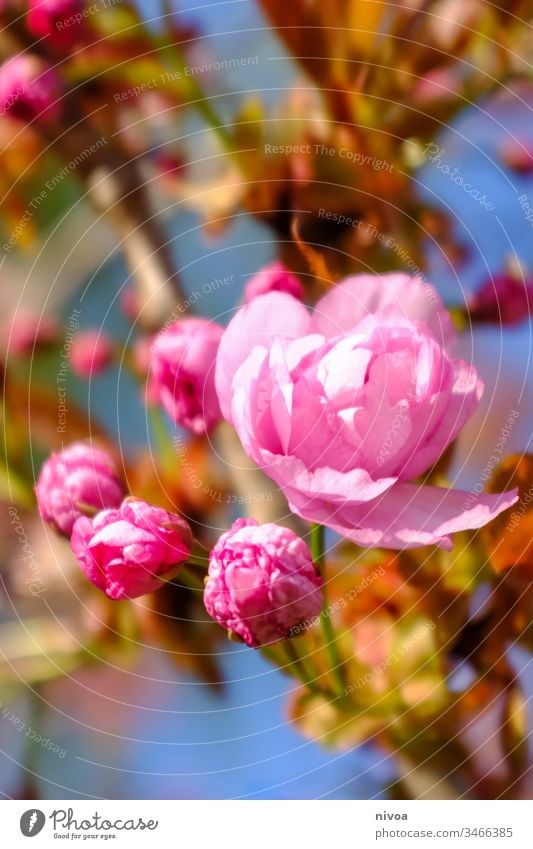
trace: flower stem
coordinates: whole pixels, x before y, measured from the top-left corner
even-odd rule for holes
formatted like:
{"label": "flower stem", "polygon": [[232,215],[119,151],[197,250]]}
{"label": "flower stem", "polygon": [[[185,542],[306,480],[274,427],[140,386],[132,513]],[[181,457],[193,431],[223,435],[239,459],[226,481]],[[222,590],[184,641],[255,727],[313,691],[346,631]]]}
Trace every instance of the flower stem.
{"label": "flower stem", "polygon": [[342,661],[338,652],[335,633],[331,619],[328,612],[328,607],[326,589],[324,548],[325,536],[325,528],[319,524],[312,524],[310,535],[310,546],[313,559],[323,579],[323,606],[320,621],[323,639],[328,656],[332,676],[335,682],[337,693],[340,698],[344,697],[346,688],[342,668]]}
{"label": "flower stem", "polygon": [[190,589],[199,592],[203,595],[204,587],[203,580],[196,575],[193,571],[184,566],[178,573],[171,581],[178,586],[185,586]]}
{"label": "flower stem", "polygon": [[177,74],[186,79],[189,99],[188,105],[194,107],[201,115],[208,126],[217,138],[223,149],[233,156],[238,156],[231,133],[227,129],[223,121],[204,94],[203,90],[196,80],[186,74],[186,63],[184,55],[177,44],[163,39],[160,48],[160,53]]}
{"label": "flower stem", "polygon": [[166,472],[170,473],[179,466],[179,459],[176,454],[172,440],[168,431],[167,426],[160,409],[154,406],[148,406],[147,413],[150,430],[154,438],[161,463]]}
{"label": "flower stem", "polygon": [[323,688],[315,683],[316,677],[308,668],[304,660],[299,654],[294,643],[293,639],[288,639],[283,644],[285,652],[290,668],[298,679],[303,684],[313,693],[325,696],[331,699],[336,699],[335,694]]}

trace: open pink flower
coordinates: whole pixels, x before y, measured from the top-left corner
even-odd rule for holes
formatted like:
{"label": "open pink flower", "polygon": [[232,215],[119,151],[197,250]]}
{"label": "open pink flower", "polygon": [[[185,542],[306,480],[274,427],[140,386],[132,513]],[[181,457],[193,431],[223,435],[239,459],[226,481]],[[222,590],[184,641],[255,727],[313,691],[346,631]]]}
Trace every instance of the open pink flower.
{"label": "open pink flower", "polygon": [[256,297],[274,291],[285,292],[301,300],[303,299],[304,291],[303,287],[299,279],[279,261],[275,261],[261,268],[249,281],[246,285],[244,292],[244,299],[247,304]]}
{"label": "open pink flower", "polygon": [[292,510],[308,521],[322,523],[364,547],[408,548],[434,544],[451,548],[450,533],[480,527],[516,501],[516,492],[470,497],[468,492],[418,484],[411,482],[432,467],[471,416],[481,396],[482,384],[473,367],[449,354],[455,332],[435,290],[420,279],[401,274],[379,276],[362,275],[345,279],[320,300],[311,315],[299,301],[284,293],[270,293],[239,310],[225,332],[219,348],[216,381],[222,412],[235,426],[247,454],[282,488]]}
{"label": "open pink flower", "polygon": [[322,604],[322,581],[315,569],[308,546],[289,529],[275,524],[259,525],[255,519],[238,519],[230,530],[222,535],[211,553],[208,577],[204,593],[204,603],[209,614],[223,627],[239,636],[250,646],[255,647],[279,641],[290,636],[292,630],[314,621],[320,613]]}
{"label": "open pink flower", "polygon": [[84,516],[77,520],[72,531],[71,546],[85,575],[111,599],[134,598],[159,589],[176,571],[176,567],[188,558],[192,544],[192,533],[187,523],[177,515],[135,498],[127,498],[118,509],[104,510],[92,519]]}
{"label": "open pink flower", "polygon": [[220,421],[221,415],[215,385],[215,361],[223,328],[215,322],[198,318],[184,318],[159,332],[152,346],[149,391],[150,400],[158,399],[172,419],[178,424],[197,435],[201,435]]}

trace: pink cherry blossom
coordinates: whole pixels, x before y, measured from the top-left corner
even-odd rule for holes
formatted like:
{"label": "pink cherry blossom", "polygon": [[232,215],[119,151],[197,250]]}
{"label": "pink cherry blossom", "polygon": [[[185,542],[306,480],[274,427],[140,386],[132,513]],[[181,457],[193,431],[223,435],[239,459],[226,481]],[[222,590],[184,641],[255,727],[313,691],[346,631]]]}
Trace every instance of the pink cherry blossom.
{"label": "pink cherry blossom", "polygon": [[58,323],[48,315],[22,309],[17,311],[14,315],[5,321],[2,327],[2,337],[6,346],[5,354],[22,356],[32,354],[35,348],[52,344],[59,339],[60,331]]}
{"label": "pink cherry blossom", "polygon": [[64,448],[61,452],[51,454],[42,467],[35,487],[39,511],[42,519],[69,537],[76,519],[84,514],[86,507],[98,510],[107,507],[114,507],[119,505],[124,495],[124,488],[118,477],[114,462],[106,451],[80,442],[75,442]]}
{"label": "pink cherry blossom", "polygon": [[248,303],[258,296],[274,291],[285,292],[301,300],[303,300],[304,290],[300,280],[279,261],[274,261],[261,269],[250,279],[245,288],[244,295],[245,302]]}
{"label": "pink cherry blossom", "polygon": [[516,324],[526,319],[533,311],[533,280],[529,279],[524,281],[507,274],[499,274],[484,281],[477,291],[471,296],[468,302],[468,310],[471,321],[479,323],[510,325]]}
{"label": "pink cherry blossom", "polygon": [[192,544],[192,533],[187,523],[177,515],[134,498],[127,498],[118,509],[104,510],[92,519],[85,516],[78,519],[73,528],[71,539],[71,547],[88,579],[112,599],[134,598],[159,589],[175,574],[177,566],[188,558]]}
{"label": "pink cherry blossom", "polygon": [[320,614],[322,603],[321,579],[315,569],[308,546],[289,529],[275,524],[260,525],[254,519],[238,519],[230,530],[222,535],[211,553],[208,577],[204,594],[204,601],[208,612],[222,627],[236,634],[250,646],[256,647],[288,638],[294,628],[313,621]]}
{"label": "pink cherry blossom", "polygon": [[327,525],[362,546],[399,549],[435,544],[449,549],[453,532],[480,527],[516,501],[516,491],[469,498],[470,493],[413,482],[432,467],[475,411],[482,392],[482,383],[472,365],[452,357],[451,348],[455,336],[451,322],[435,290],[419,278],[396,273],[380,276],[361,275],[343,280],[318,302],[312,314],[296,299],[284,293],[270,293],[242,308],[232,320],[220,343],[216,380],[222,414],[232,422],[249,457],[281,486],[292,510],[306,520]]}
{"label": "pink cherry blossom", "polygon": [[30,121],[36,118],[52,119],[57,117],[62,109],[60,99],[63,93],[63,87],[61,78],[57,71],[44,60],[33,54],[21,54],[13,57],[0,66],[0,115],[10,114],[25,121]]}
{"label": "pink cherry blossom", "polygon": [[86,379],[97,376],[111,364],[113,357],[113,343],[109,337],[95,328],[77,332],[73,340],[70,353],[70,358],[73,371],[79,376]]}
{"label": "pink cherry blossom", "polygon": [[149,391],[148,395],[151,401],[157,398],[172,419],[178,424],[197,435],[203,434],[220,421],[221,415],[214,380],[216,356],[223,328],[215,322],[198,318],[188,318],[179,320],[159,333],[152,346]]}
{"label": "pink cherry blossom", "polygon": [[85,33],[87,28],[87,16],[82,15],[85,9],[84,0],[29,0],[26,21],[29,32],[37,38],[42,38],[56,47],[69,48],[76,44]]}

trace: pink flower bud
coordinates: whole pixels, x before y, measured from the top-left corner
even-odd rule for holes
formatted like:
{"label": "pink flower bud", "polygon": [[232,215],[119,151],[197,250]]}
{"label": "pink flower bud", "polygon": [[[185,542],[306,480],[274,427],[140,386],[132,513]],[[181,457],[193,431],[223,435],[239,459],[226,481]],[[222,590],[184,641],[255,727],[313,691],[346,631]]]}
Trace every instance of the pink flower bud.
{"label": "pink flower bud", "polygon": [[255,274],[247,284],[244,291],[244,299],[246,303],[261,295],[274,291],[283,292],[287,293],[302,301],[304,294],[304,290],[300,280],[279,261],[275,261],[262,268],[259,272]]}
{"label": "pink flower bud", "polygon": [[533,280],[525,281],[515,278],[508,274],[500,274],[485,281],[469,300],[468,305],[469,314],[472,322],[507,325],[515,324],[527,318],[533,310]]}
{"label": "pink flower bud", "polygon": [[119,298],[119,304],[124,316],[132,322],[136,322],[139,316],[141,305],[141,300],[136,289],[133,285],[129,285],[121,290]]}
{"label": "pink flower bud", "polygon": [[113,357],[113,343],[107,336],[96,329],[92,328],[87,330],[78,332],[73,340],[70,355],[70,359],[73,370],[80,377],[88,379],[97,375],[111,364]]}
{"label": "pink flower bud", "polygon": [[100,509],[119,505],[124,495],[124,488],[119,480],[112,458],[104,451],[81,442],[75,442],[65,448],[59,453],[51,455],[44,463],[35,487],[39,511],[42,519],[69,537],[76,520],[89,508]]}
{"label": "pink flower bud", "polygon": [[78,519],[74,526],[71,539],[71,546],[85,575],[111,599],[135,598],[158,589],[176,573],[176,567],[188,558],[192,544],[192,533],[187,523],[177,515],[135,498],[127,498],[118,509],[105,510],[92,519],[85,516]]}
{"label": "pink flower bud", "polygon": [[49,43],[56,47],[68,48],[80,41],[86,31],[86,19],[83,14],[85,5],[83,0],[29,0],[26,22],[29,32],[37,38],[42,38],[46,39],[45,43]]}
{"label": "pink flower bud", "polygon": [[61,78],[54,68],[39,57],[29,54],[21,54],[15,56],[4,63],[0,68],[0,115],[10,114],[24,121],[31,121],[35,118],[55,119],[60,114],[61,108],[60,99],[63,93],[63,87]]}
{"label": "pink flower bud", "polygon": [[6,351],[10,355],[25,355],[32,354],[33,350],[39,346],[51,344],[58,340],[59,329],[55,320],[48,316],[21,310],[5,322],[2,329],[2,336],[5,341]]}
{"label": "pink flower bud", "polygon": [[518,174],[529,175],[533,172],[533,146],[530,139],[517,137],[519,138],[509,138],[502,146],[499,151],[502,160],[505,166]]}
{"label": "pink flower bud", "polygon": [[320,614],[322,603],[322,581],[315,569],[308,546],[289,529],[275,524],[259,525],[254,519],[238,519],[230,530],[222,535],[211,553],[208,577],[204,594],[204,603],[209,614],[222,626],[240,637],[252,648],[286,639],[296,627],[308,625]]}
{"label": "pink flower bud", "polygon": [[152,352],[149,397],[158,399],[173,421],[197,435],[201,435],[219,422],[221,415],[214,382],[215,362],[223,328],[212,321],[198,318],[186,318],[178,321],[161,331],[154,341]]}

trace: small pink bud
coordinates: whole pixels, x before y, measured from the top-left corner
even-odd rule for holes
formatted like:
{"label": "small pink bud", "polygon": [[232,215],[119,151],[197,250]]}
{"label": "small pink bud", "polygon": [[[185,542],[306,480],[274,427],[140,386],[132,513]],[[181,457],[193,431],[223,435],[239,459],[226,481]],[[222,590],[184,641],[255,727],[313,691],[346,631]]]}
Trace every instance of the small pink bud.
{"label": "small pink bud", "polygon": [[48,316],[35,314],[24,310],[20,310],[5,322],[2,329],[2,335],[5,342],[7,354],[22,356],[32,354],[33,350],[39,346],[52,344],[58,340],[59,328],[55,320]]}
{"label": "small pink bud", "polygon": [[75,442],[65,448],[60,452],[52,454],[43,464],[35,487],[39,511],[42,518],[68,537],[76,520],[85,513],[88,508],[99,510],[106,507],[115,507],[120,503],[124,495],[124,489],[119,479],[112,459],[104,450],[93,447],[82,442]]}
{"label": "small pink bud", "polygon": [[517,324],[528,317],[533,310],[533,280],[524,281],[507,274],[500,274],[486,280],[468,301],[468,309],[471,322],[507,325]]}
{"label": "small pink bud", "polygon": [[203,434],[219,422],[221,415],[214,379],[216,357],[223,328],[215,322],[198,318],[187,318],[176,322],[158,334],[152,347],[149,392],[150,399],[157,398],[169,415],[176,423],[197,435]]}
{"label": "small pink bud", "polygon": [[130,285],[121,290],[119,297],[119,304],[123,314],[128,319],[133,322],[136,322],[139,316],[140,307],[141,305],[139,296],[135,287]]}
{"label": "small pink bud", "polygon": [[528,138],[509,138],[502,146],[499,152],[504,165],[518,174],[529,175],[533,172],[533,144]]}
{"label": "small pink bud", "polygon": [[28,0],[28,12],[26,20],[29,32],[37,38],[45,38],[45,43],[49,43],[56,47],[69,48],[80,42],[87,30],[86,18],[83,14],[85,7],[83,0]]}
{"label": "small pink bud", "polygon": [[104,334],[93,328],[78,332],[73,340],[70,355],[73,371],[79,376],[86,379],[96,376],[109,366],[113,359],[114,350],[112,341]]}
{"label": "small pink bud", "polygon": [[104,510],[92,519],[85,516],[78,519],[74,526],[71,539],[71,547],[88,579],[111,599],[135,598],[158,589],[176,573],[176,567],[188,558],[192,544],[192,533],[187,523],[179,516],[135,498],[127,498],[118,509]]}
{"label": "small pink bud", "polygon": [[304,289],[300,280],[279,261],[274,261],[264,267],[252,277],[245,287],[244,294],[244,299],[246,303],[261,295],[274,291],[285,292],[302,301],[304,294]]}
{"label": "small pink bud", "polygon": [[61,104],[60,100],[63,93],[63,87],[61,78],[54,68],[39,57],[31,54],[21,54],[15,56],[4,63],[0,68],[0,115],[10,114],[17,118],[29,122],[36,118],[54,119],[61,113]]}
{"label": "small pink bud", "polygon": [[137,338],[133,344],[132,349],[133,364],[137,372],[142,376],[146,377],[149,371],[152,353],[152,349],[154,341],[154,336],[149,334],[143,334]]}
{"label": "small pink bud", "polygon": [[230,530],[222,535],[211,553],[208,575],[204,593],[204,602],[209,615],[223,627],[239,637],[252,648],[282,640],[290,636],[293,630],[311,623],[319,616],[322,605],[322,581],[315,569],[308,546],[289,529],[275,524],[259,525],[254,519],[238,519]]}

